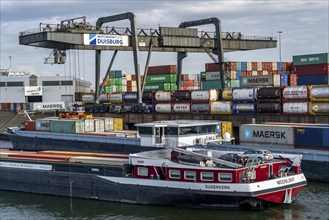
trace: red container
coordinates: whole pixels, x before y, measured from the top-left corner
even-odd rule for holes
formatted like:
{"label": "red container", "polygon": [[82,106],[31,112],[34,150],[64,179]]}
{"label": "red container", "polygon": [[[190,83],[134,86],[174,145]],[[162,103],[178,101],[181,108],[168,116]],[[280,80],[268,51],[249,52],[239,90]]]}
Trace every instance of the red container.
{"label": "red container", "polygon": [[290,74],[289,77],[289,85],[292,86],[297,86],[297,74]]}
{"label": "red container", "polygon": [[317,64],[313,65],[308,65],[294,66],[293,70],[295,74],[300,75],[329,75],[329,64]]}
{"label": "red container", "polygon": [[205,64],[205,71],[208,72],[212,72],[219,71],[219,64],[213,63],[209,63]]}
{"label": "red container", "polygon": [[268,70],[268,63],[266,62],[262,62],[262,70],[266,70],[264,71]]}
{"label": "red container", "polygon": [[30,131],[35,131],[36,130],[36,126],[35,121],[26,121],[25,124],[25,130]]}
{"label": "red container", "polygon": [[165,65],[161,66],[151,66],[148,68],[148,72],[147,73],[151,75],[164,74],[176,74],[177,70],[176,65]]}
{"label": "red container", "polygon": [[257,62],[252,62],[252,71],[257,71]]}

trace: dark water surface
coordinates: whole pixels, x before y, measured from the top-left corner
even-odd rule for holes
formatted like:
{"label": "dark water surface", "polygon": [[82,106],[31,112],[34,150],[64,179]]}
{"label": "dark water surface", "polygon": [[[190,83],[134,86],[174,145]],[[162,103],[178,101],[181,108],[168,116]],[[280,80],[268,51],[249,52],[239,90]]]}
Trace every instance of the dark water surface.
{"label": "dark water surface", "polygon": [[[0,191],[0,220],[50,220],[83,219],[108,220],[112,219],[119,220],[153,220],[157,219],[166,220],[222,220],[231,219],[235,220],[266,219],[275,220],[279,219],[288,220],[310,219],[319,220],[329,220],[329,183],[309,182],[307,186],[299,195],[296,202],[292,204],[286,204],[259,211],[223,210],[202,209],[194,208],[153,206],[137,205],[90,200],[80,199],[72,199],[64,197],[5,191]],[[4,141],[0,141],[0,147],[10,147],[10,142]]]}

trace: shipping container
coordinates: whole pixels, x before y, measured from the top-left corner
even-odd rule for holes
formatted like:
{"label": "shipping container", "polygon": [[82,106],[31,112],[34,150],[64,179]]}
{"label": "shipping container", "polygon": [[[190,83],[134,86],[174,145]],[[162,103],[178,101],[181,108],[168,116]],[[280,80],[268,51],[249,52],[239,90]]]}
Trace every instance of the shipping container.
{"label": "shipping container", "polygon": [[100,94],[99,99],[98,99],[100,103],[104,103],[108,102],[108,98],[109,94],[107,93],[102,93],[104,94]]}
{"label": "shipping container", "polygon": [[191,112],[191,104],[189,103],[175,103],[172,105],[172,109],[173,113],[186,113],[190,114]]}
{"label": "shipping container", "polygon": [[58,120],[58,118],[56,117],[48,117],[46,118],[36,119],[35,122],[35,130],[40,131],[46,131],[50,132],[51,131],[50,122],[52,120]]}
{"label": "shipping container", "polygon": [[257,91],[255,88],[234,88],[232,92],[232,100],[235,101],[254,101],[256,99]]}
{"label": "shipping container", "polygon": [[295,146],[299,148],[315,148],[319,149],[328,150],[329,148],[329,127],[311,127],[307,126],[305,127],[297,127],[295,130]]}
{"label": "shipping container", "polygon": [[256,112],[256,107],[255,103],[233,103],[232,106],[233,114],[255,114]]}
{"label": "shipping container", "polygon": [[239,88],[240,86],[240,80],[231,80],[230,83],[231,83],[230,86],[232,88]]}
{"label": "shipping container", "polygon": [[172,100],[173,102],[184,101],[184,102],[192,100],[191,99],[191,91],[185,90],[181,90],[179,91],[173,91],[172,94]]}
{"label": "shipping container", "polygon": [[83,94],[82,98],[82,102],[85,103],[95,103],[95,94]]}
{"label": "shipping container", "polygon": [[142,99],[143,103],[153,103],[154,93],[153,91],[144,91],[142,95]]}
{"label": "shipping container", "polygon": [[301,55],[293,56],[293,65],[296,66],[303,65],[320,64],[328,64],[329,62],[329,58],[328,53],[321,53],[317,54],[313,54]]}
{"label": "shipping container", "polygon": [[215,102],[211,102],[210,105],[210,110],[211,114],[232,114],[232,103],[229,101],[219,101]]}
{"label": "shipping container", "polygon": [[210,112],[210,107],[209,103],[192,103],[191,106],[191,112],[195,114],[205,114]]}
{"label": "shipping container", "polygon": [[289,83],[288,81],[289,85],[290,86],[297,86],[297,75],[295,74],[290,74],[289,77]]}
{"label": "shipping container", "polygon": [[223,121],[221,122],[222,126],[222,137],[226,136],[225,135],[225,133],[229,133],[231,137],[235,136],[233,134],[233,126],[231,121]]}
{"label": "shipping container", "polygon": [[307,100],[309,97],[309,88],[306,86],[286,86],[288,87],[284,87],[282,93],[284,99],[289,100]]}
{"label": "shipping container", "polygon": [[123,103],[123,94],[121,93],[113,93],[109,95],[109,102],[115,104],[119,104]]}
{"label": "shipping container", "polygon": [[328,75],[329,73],[329,69],[328,71],[329,64],[316,64],[314,65],[308,65],[294,66],[293,70],[295,74],[300,75]]}
{"label": "shipping container", "polygon": [[220,74],[220,72],[218,71],[214,72],[206,72],[206,81],[216,80],[220,80],[221,79]]}
{"label": "shipping container", "polygon": [[154,83],[150,84],[152,83],[147,83],[144,88],[144,91],[151,91],[156,90],[160,91],[162,90],[163,92],[164,88],[164,84],[162,83]]}
{"label": "shipping container", "polygon": [[177,70],[176,65],[163,65],[161,66],[149,66],[148,69],[147,73],[151,75],[154,74],[176,74]]}
{"label": "shipping container", "polygon": [[95,132],[103,132],[105,131],[105,127],[104,120],[102,119],[94,119],[94,126]]}
{"label": "shipping container", "polygon": [[313,85],[315,86],[310,86],[310,99],[313,101],[329,101],[329,85],[317,86]]}
{"label": "shipping container", "polygon": [[107,131],[113,131],[114,129],[114,119],[109,117],[105,117],[104,119],[103,117],[104,123],[104,130]]}
{"label": "shipping container", "polygon": [[85,132],[94,132],[95,130],[95,126],[94,119],[85,119],[85,124],[84,122],[85,126]]}
{"label": "shipping container", "polygon": [[172,113],[172,104],[170,103],[157,103],[155,106],[155,112],[158,113]]}
{"label": "shipping container", "polygon": [[51,132],[58,133],[84,133],[84,120],[73,120],[65,119],[62,119],[58,120],[52,120],[50,123],[51,128]]}
{"label": "shipping container", "polygon": [[127,92],[123,94],[123,102],[126,103],[137,103],[138,101],[137,96],[137,92]]}
{"label": "shipping container", "polygon": [[329,103],[327,102],[310,102],[309,105],[309,111],[311,115],[329,115]]}
{"label": "shipping container", "polygon": [[219,80],[212,80],[210,81],[202,81],[200,84],[201,90],[214,89],[221,89],[222,87],[221,81]]}
{"label": "shipping container", "polygon": [[176,82],[177,80],[177,78],[176,74],[162,74],[160,75],[150,75],[146,77],[146,83],[169,83]]}
{"label": "shipping container", "polygon": [[210,90],[198,91],[191,91],[191,98],[192,102],[196,102],[205,101],[210,102],[217,101],[219,98],[219,93],[217,89],[208,89]]}
{"label": "shipping container", "polygon": [[[266,113],[281,113],[281,109],[282,105],[281,106],[281,101],[277,101],[279,102],[257,102],[257,113],[261,113],[259,114]],[[270,100],[268,101],[272,101],[274,100]]]}
{"label": "shipping container", "polygon": [[172,99],[172,92],[168,91],[156,91],[155,94],[155,101],[160,102],[170,102]]}
{"label": "shipping container", "polygon": [[35,131],[36,129],[36,121],[34,120],[30,121],[25,121],[24,125],[24,129],[28,131]]}
{"label": "shipping container", "polygon": [[239,126],[239,137],[240,143],[250,143],[269,144],[269,146],[278,144],[282,146],[289,146],[293,147],[295,143],[294,131],[294,127],[293,127],[286,125],[274,125],[254,124],[244,124]]}
{"label": "shipping container", "polygon": [[288,114],[309,114],[308,102],[287,102],[283,103],[283,113]]}
{"label": "shipping container", "polygon": [[219,64],[215,63],[206,63],[205,66],[205,71],[208,72],[215,72],[220,70]]}
{"label": "shipping container", "polygon": [[113,130],[115,131],[119,131],[123,130],[123,119],[121,118],[113,118]]}
{"label": "shipping container", "polygon": [[329,83],[328,79],[328,75],[298,75],[297,78],[297,85],[328,85]]}
{"label": "shipping container", "polygon": [[281,99],[281,88],[279,87],[261,87],[263,88],[258,88],[257,93],[257,99]]}
{"label": "shipping container", "polygon": [[246,87],[263,86],[273,86],[274,84],[273,79],[273,75],[264,75],[262,76],[244,76],[240,78],[240,86],[242,87]]}
{"label": "shipping container", "polygon": [[227,101],[232,101],[232,88],[227,88],[229,89],[224,89],[222,92],[222,100]]}

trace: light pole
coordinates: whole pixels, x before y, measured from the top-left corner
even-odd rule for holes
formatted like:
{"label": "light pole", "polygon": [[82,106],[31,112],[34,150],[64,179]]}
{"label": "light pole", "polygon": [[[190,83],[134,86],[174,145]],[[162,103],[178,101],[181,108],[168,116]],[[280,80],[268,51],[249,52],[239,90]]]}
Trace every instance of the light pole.
{"label": "light pole", "polygon": [[11,61],[12,57],[10,56],[9,55],[10,67],[10,72],[11,70]]}
{"label": "light pole", "polygon": [[279,34],[279,60],[281,63],[281,33],[284,33],[281,31],[276,32]]}

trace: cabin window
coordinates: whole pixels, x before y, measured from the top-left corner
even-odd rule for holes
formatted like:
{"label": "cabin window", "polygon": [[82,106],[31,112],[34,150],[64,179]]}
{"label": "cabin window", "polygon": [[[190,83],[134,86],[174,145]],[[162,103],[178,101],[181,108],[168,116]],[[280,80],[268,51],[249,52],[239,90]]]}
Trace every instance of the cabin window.
{"label": "cabin window", "polygon": [[178,170],[170,170],[169,173],[169,177],[175,179],[180,179],[180,171]]}
{"label": "cabin window", "polygon": [[211,172],[201,172],[201,180],[208,181],[213,181],[214,179],[214,174]]}
{"label": "cabin window", "polygon": [[219,181],[228,182],[232,182],[232,174],[230,173],[219,173]]}
{"label": "cabin window", "polygon": [[197,134],[198,132],[198,127],[196,126],[192,127],[193,126],[189,127],[180,127],[179,130],[179,134],[182,135]]}
{"label": "cabin window", "polygon": [[24,82],[7,82],[7,87],[15,87],[24,86]]}
{"label": "cabin window", "polygon": [[176,127],[165,127],[164,131],[165,135],[178,135],[178,128]]}
{"label": "cabin window", "polygon": [[194,171],[185,171],[184,174],[184,178],[187,180],[195,180],[196,178],[196,172]]}
{"label": "cabin window", "polygon": [[137,174],[138,172],[138,176],[148,176],[148,168],[146,167],[138,167]]}
{"label": "cabin window", "polygon": [[139,134],[142,134],[153,135],[153,127],[138,127]]}
{"label": "cabin window", "polygon": [[43,81],[42,84],[44,86],[59,86],[60,85],[60,81]]}
{"label": "cabin window", "polygon": [[73,85],[73,81],[61,81],[61,85],[63,85],[64,87],[64,85],[68,86],[72,86]]}
{"label": "cabin window", "polygon": [[216,125],[203,125],[205,126],[200,126],[199,129],[199,133],[205,134],[214,133],[216,129]]}

